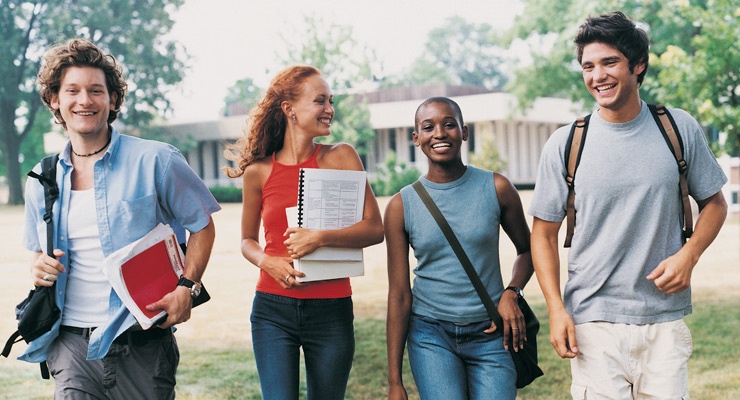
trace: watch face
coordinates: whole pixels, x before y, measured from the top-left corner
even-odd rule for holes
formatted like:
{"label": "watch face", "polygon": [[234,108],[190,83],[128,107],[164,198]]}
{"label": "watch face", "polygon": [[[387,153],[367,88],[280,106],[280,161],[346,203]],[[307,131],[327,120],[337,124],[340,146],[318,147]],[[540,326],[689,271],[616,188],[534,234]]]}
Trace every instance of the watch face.
{"label": "watch face", "polygon": [[201,286],[197,284],[194,284],[191,288],[190,292],[192,297],[195,298],[199,296],[201,291]]}

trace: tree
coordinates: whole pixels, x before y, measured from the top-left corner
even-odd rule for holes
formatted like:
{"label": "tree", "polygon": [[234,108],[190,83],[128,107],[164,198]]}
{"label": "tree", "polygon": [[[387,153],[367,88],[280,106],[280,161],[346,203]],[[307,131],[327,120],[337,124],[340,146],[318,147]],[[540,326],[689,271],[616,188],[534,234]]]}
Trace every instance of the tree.
{"label": "tree", "polygon": [[258,103],[258,102],[263,95],[263,89],[256,85],[252,78],[243,78],[245,79],[238,80],[228,91],[224,101],[226,108],[224,111],[225,116],[245,114]]}
{"label": "tree", "polygon": [[499,36],[492,26],[486,23],[477,24],[468,22],[459,16],[454,16],[446,19],[443,25],[430,31],[422,53],[414,62],[409,70],[397,77],[389,77],[383,86],[412,86],[444,83],[485,87],[489,89],[501,89],[507,81],[504,65],[505,53]]}
{"label": "tree", "polygon": [[173,24],[169,14],[181,6],[184,0],[169,0],[147,1],[135,0],[119,1],[65,0],[47,1],[0,0],[0,63],[0,152],[5,163],[11,204],[21,204],[23,200],[19,158],[25,158],[21,152],[21,144],[32,135],[36,137],[43,133],[38,129],[40,120],[51,117],[41,103],[35,83],[35,75],[39,69],[41,57],[49,46],[76,37],[89,39],[114,55],[126,71],[130,89],[119,120],[125,120],[126,124],[133,129],[147,125],[156,115],[169,110],[169,102],[165,96],[167,89],[182,80],[184,50],[174,42],[162,40],[162,36],[170,30]]}
{"label": "tree", "polygon": [[366,153],[374,134],[369,121],[370,113],[365,102],[352,94],[362,88],[367,88],[372,85],[373,67],[371,60],[375,59],[372,50],[358,44],[354,38],[352,27],[325,22],[319,18],[310,16],[305,18],[306,31],[295,33],[295,39],[284,38],[286,51],[278,55],[283,65],[300,64],[312,65],[320,70],[334,93],[335,116],[333,121],[332,135],[320,138],[320,142],[329,143],[346,142],[352,144],[361,155]]}
{"label": "tree", "polygon": [[508,90],[517,96],[522,108],[528,108],[538,96],[567,97],[590,110],[595,102],[583,86],[573,40],[578,28],[588,16],[619,10],[636,20],[642,28],[647,30],[651,40],[651,53],[649,70],[641,91],[641,97],[648,102],[658,102],[685,109],[705,125],[711,125],[728,135],[725,150],[737,155],[740,132],[737,122],[740,117],[739,99],[740,59],[736,43],[740,33],[740,6],[737,0],[702,0],[689,2],[685,0],[668,2],[652,1],[604,0],[598,3],[585,0],[565,0],[554,2],[547,0],[524,0],[525,8],[506,36],[509,42],[519,39],[532,50],[530,64],[516,70]]}

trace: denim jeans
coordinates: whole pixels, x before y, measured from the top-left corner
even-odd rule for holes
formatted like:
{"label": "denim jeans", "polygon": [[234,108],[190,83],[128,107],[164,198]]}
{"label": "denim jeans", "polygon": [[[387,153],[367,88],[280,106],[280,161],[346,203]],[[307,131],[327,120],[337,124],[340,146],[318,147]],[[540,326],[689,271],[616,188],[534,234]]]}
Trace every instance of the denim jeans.
{"label": "denim jeans", "polygon": [[410,318],[408,338],[408,351],[411,368],[421,400],[438,399],[442,400],[487,399],[505,400],[516,398],[516,371],[511,357],[508,351],[504,349],[502,335],[496,331],[490,335],[482,332],[490,326],[490,321],[484,321],[462,325],[413,314]]}
{"label": "denim jeans", "polygon": [[353,305],[351,297],[335,299],[298,299],[258,292],[254,299],[251,317],[252,341],[262,392],[263,399],[268,400],[298,399],[299,385],[300,349],[303,349],[306,368],[307,398],[324,400],[343,399],[345,394],[355,348],[353,321]]}

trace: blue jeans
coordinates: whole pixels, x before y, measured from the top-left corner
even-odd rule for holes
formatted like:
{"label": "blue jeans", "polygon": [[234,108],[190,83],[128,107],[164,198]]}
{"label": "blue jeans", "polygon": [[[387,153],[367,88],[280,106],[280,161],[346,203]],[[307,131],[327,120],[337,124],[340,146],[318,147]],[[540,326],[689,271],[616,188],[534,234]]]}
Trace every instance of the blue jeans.
{"label": "blue jeans", "polygon": [[353,305],[351,297],[335,299],[298,299],[258,292],[254,299],[251,317],[252,341],[262,392],[263,400],[279,400],[298,399],[299,385],[300,350],[302,346],[306,365],[307,399],[343,399],[345,393],[353,358],[355,346],[353,322]]}
{"label": "blue jeans", "polygon": [[490,326],[490,321],[483,321],[464,325],[460,325],[423,316],[412,314],[409,322],[408,345],[409,360],[420,398],[424,400],[437,399],[443,400],[488,399],[504,400],[516,398],[516,371],[510,353],[504,349],[502,335],[496,331],[490,335],[482,332]]}

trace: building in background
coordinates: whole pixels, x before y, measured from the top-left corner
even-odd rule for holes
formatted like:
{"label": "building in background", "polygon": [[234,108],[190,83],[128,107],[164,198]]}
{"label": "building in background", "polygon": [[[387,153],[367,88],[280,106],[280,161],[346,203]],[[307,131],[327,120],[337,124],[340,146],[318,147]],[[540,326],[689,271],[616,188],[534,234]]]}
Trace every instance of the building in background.
{"label": "building in background", "polygon": [[[465,123],[469,126],[470,138],[464,145],[462,153],[464,161],[486,141],[494,141],[507,166],[506,170],[500,171],[519,187],[532,187],[535,181],[537,166],[542,147],[551,133],[559,127],[573,121],[581,114],[570,101],[556,98],[544,98],[537,100],[531,108],[524,113],[518,112],[516,97],[504,92],[492,92],[482,88],[465,86],[436,85],[432,86],[405,88],[396,88],[363,94],[370,113],[370,123],[375,133],[375,137],[362,159],[371,177],[391,152],[395,153],[398,160],[425,172],[427,166],[422,153],[413,144],[411,134],[414,129],[414,114],[421,101],[431,96],[447,96],[457,101],[463,112]],[[241,185],[241,181],[228,178],[220,169],[228,163],[223,156],[225,144],[236,139],[245,131],[246,115],[224,117],[218,120],[168,125],[163,128],[170,134],[188,134],[197,142],[196,148],[186,153],[188,162],[209,187]]]}

